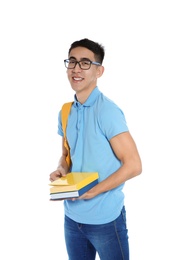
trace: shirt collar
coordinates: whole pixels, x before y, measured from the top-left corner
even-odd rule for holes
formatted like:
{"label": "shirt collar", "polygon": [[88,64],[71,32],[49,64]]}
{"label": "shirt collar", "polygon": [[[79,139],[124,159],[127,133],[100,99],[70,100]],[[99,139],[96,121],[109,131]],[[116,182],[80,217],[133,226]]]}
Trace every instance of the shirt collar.
{"label": "shirt collar", "polygon": [[76,96],[75,94],[74,96],[74,107],[78,107],[83,106],[87,107],[92,106],[97,98],[100,94],[101,93],[97,86],[96,86],[91,93],[88,98],[85,102],[84,104],[80,104],[77,99]]}

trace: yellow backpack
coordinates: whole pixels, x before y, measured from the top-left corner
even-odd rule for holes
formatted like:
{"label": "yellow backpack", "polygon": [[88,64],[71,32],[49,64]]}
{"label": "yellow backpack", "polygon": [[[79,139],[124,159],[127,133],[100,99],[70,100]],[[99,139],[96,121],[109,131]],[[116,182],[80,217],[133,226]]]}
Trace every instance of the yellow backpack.
{"label": "yellow backpack", "polygon": [[62,125],[64,136],[64,145],[66,148],[68,152],[68,154],[66,158],[67,163],[70,168],[71,163],[70,150],[66,136],[66,129],[68,117],[69,113],[70,113],[71,107],[73,103],[74,102],[67,102],[69,103],[64,103],[62,106],[61,112],[62,120]]}

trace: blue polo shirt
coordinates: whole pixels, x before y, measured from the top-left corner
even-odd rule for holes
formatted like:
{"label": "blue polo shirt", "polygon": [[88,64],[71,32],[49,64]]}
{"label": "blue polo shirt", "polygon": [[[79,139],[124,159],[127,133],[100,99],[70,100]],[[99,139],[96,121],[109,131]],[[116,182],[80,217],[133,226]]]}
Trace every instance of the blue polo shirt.
{"label": "blue polo shirt", "polygon": [[[100,182],[116,171],[121,166],[121,162],[116,157],[110,145],[109,140],[120,133],[128,131],[128,129],[124,115],[121,109],[111,100],[107,97],[96,87],[92,92],[84,104],[80,104],[74,96],[74,101],[69,115],[66,133],[70,149],[72,164],[71,172],[99,172],[99,182]],[[90,224],[104,224],[112,221],[118,217],[124,204],[124,194],[122,190],[124,185],[124,183],[116,188],[101,194],[92,199],[86,200],[78,200],[74,201],[68,200],[64,201],[65,214],[76,222]],[[63,133],[61,121],[61,110],[58,117],[58,134],[63,136]]]}

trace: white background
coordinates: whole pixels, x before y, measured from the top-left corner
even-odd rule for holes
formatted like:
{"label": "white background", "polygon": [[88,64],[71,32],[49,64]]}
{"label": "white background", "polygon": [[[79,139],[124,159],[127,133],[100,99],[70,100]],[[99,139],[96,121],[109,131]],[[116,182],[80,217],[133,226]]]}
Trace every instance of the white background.
{"label": "white background", "polygon": [[15,259],[20,260],[56,259],[61,260],[67,260],[63,234],[63,202],[49,202],[49,175],[56,167],[61,151],[61,139],[57,134],[57,115],[61,105],[65,102],[73,100],[73,93],[66,77],[66,72],[63,62],[67,55],[71,42],[86,37],[99,42],[105,46],[106,54],[104,62],[105,72],[98,82],[99,89],[112,99],[123,109],[131,132],[137,144],[143,163],[143,174],[127,182],[125,187],[127,218],[130,242],[131,260],[158,260],[173,259],[172,242],[173,227],[172,222],[172,179],[173,169],[172,165],[173,125],[172,121],[173,53],[173,9],[170,1],[155,1],[151,0],[141,1],[134,0],[130,1],[75,1],[67,0],[61,1],[45,0],[15,1],[1,0],[0,5],[0,155],[0,236],[1,242],[0,259],[7,260]]}

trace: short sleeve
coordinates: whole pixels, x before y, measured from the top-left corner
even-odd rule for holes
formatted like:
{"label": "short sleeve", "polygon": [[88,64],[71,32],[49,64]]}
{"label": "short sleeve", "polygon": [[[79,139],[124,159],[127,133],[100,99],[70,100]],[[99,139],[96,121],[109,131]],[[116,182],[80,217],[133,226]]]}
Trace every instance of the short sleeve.
{"label": "short sleeve", "polygon": [[123,112],[117,105],[113,103],[109,103],[109,106],[103,107],[102,108],[100,112],[99,120],[100,124],[100,127],[103,133],[109,141],[113,136],[115,136],[123,132],[125,132],[129,131],[126,121],[125,116]]}

